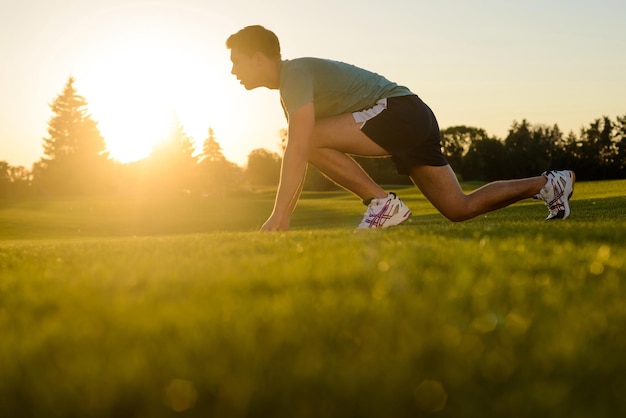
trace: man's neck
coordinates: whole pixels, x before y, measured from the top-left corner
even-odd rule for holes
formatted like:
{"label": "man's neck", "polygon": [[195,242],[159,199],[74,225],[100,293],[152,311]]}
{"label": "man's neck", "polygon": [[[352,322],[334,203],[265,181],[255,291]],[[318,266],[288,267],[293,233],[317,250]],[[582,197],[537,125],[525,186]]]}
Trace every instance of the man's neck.
{"label": "man's neck", "polygon": [[280,77],[282,66],[282,61],[279,59],[272,63],[271,71],[268,75],[268,82],[266,85],[267,88],[272,89],[279,89],[280,85]]}

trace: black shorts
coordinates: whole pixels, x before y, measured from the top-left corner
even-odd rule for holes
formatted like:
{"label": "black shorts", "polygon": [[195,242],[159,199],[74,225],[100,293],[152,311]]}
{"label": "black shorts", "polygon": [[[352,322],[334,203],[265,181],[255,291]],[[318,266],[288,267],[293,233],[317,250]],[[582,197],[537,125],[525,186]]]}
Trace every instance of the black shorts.
{"label": "black shorts", "polygon": [[362,123],[361,130],[375,142],[390,153],[399,174],[408,174],[411,167],[423,165],[438,166],[444,166],[449,164],[442,152],[440,133],[439,127],[435,116],[429,107],[416,95],[409,95],[379,100],[373,108],[352,114],[357,123]]}

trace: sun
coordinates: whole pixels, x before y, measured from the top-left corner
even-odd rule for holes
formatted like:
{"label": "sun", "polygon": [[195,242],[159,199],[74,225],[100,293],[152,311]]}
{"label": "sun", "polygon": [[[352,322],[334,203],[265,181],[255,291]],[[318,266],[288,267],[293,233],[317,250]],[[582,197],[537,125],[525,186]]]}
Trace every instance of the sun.
{"label": "sun", "polygon": [[236,103],[232,99],[239,94],[231,90],[238,87],[232,79],[228,57],[222,41],[214,42],[178,26],[166,25],[156,20],[145,22],[133,21],[133,30],[122,30],[113,35],[109,33],[95,49],[90,52],[89,65],[82,77],[77,75],[77,85],[81,94],[87,99],[91,115],[98,123],[111,157],[119,162],[131,162],[147,157],[155,145],[167,135],[175,117],[200,149],[210,127],[221,138],[236,137],[240,128],[232,116],[235,112]]}
{"label": "sun", "polygon": [[173,106],[171,98],[149,86],[151,76],[146,67],[136,67],[131,71],[125,70],[119,71],[112,63],[108,68],[104,68],[96,91],[88,97],[92,114],[99,123],[100,130],[105,139],[111,157],[121,162],[128,162],[142,159],[149,155],[155,143],[165,136],[172,117],[168,106]]}

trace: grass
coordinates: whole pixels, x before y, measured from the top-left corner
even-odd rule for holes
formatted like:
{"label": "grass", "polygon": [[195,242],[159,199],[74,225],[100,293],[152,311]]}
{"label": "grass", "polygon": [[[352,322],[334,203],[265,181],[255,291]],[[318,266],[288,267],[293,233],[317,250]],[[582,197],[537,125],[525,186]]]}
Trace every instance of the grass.
{"label": "grass", "polygon": [[14,202],[0,204],[0,417],[452,417],[612,417],[626,415],[626,303],[626,215],[626,181],[577,184],[571,220],[545,223],[546,208],[530,201],[458,225],[445,221],[414,188],[397,190],[415,214],[410,224],[387,230],[352,233],[364,207],[344,192],[306,193],[293,219],[293,232],[272,234],[254,233],[272,207],[272,192],[220,198],[219,210],[210,200],[190,198],[171,201],[142,198]]}

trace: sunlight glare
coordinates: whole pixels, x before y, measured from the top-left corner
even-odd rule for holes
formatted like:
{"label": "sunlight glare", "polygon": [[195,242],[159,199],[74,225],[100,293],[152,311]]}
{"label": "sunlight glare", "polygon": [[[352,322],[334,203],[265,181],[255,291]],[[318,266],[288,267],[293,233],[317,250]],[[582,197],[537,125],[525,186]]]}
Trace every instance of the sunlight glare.
{"label": "sunlight glare", "polygon": [[201,40],[183,36],[183,32],[167,33],[160,29],[145,27],[133,39],[111,37],[107,44],[93,52],[94,58],[84,80],[78,79],[79,92],[88,100],[90,113],[99,124],[100,130],[106,141],[111,157],[119,162],[131,162],[147,157],[156,143],[167,135],[175,117],[182,124],[185,130],[194,140],[198,151],[201,147],[210,126],[221,139],[236,136],[239,128],[231,120],[235,105],[231,99],[233,86],[226,51],[214,51]]}

